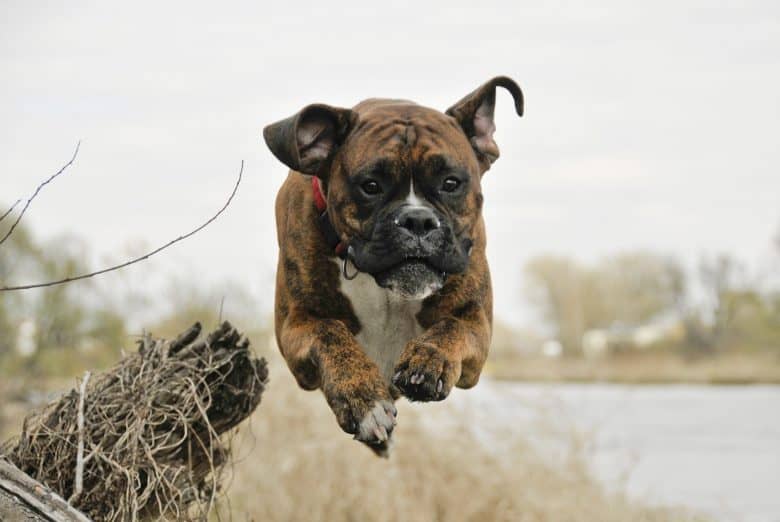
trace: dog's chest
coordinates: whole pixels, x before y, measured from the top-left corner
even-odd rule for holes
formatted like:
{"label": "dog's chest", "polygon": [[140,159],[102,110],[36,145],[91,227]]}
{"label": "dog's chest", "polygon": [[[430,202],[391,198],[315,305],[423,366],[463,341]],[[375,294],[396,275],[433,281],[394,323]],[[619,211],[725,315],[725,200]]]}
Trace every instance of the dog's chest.
{"label": "dog's chest", "polygon": [[367,355],[376,363],[385,379],[389,382],[398,359],[407,342],[424,331],[415,317],[421,308],[422,300],[404,300],[391,292],[378,286],[372,276],[360,272],[354,280],[348,280],[341,275],[341,292],[348,298],[361,325],[361,329],[356,338]]}

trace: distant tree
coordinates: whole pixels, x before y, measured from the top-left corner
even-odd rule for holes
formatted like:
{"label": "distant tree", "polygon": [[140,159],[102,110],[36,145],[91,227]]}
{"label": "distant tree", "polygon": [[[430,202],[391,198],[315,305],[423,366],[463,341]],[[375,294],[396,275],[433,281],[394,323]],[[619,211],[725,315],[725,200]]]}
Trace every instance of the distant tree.
{"label": "distant tree", "polygon": [[[35,322],[34,348],[35,352],[27,362],[29,366],[36,366],[41,357],[47,358],[52,352],[63,352],[63,356],[70,350],[87,345],[118,347],[126,342],[124,323],[118,313],[102,305],[99,298],[93,293],[89,282],[84,282],[79,287],[63,285],[32,292],[0,292],[0,357],[12,355],[16,347],[20,324],[27,319]],[[14,231],[0,247],[0,283],[21,278],[56,279],[85,271],[86,248],[78,239],[71,237],[62,237],[43,243],[35,239],[23,223],[18,223]],[[0,237],[10,224],[6,222],[0,222]]]}
{"label": "distant tree", "polygon": [[703,257],[699,264],[699,280],[707,301],[710,319],[710,324],[708,344],[713,348],[723,345],[740,302],[740,293],[735,290],[743,283],[744,267],[734,258],[726,254],[721,254],[715,257]]}
{"label": "distant tree", "polygon": [[231,322],[236,322],[246,326],[247,331],[266,330],[270,319],[257,314],[260,307],[255,299],[243,286],[227,281],[208,287],[194,284],[184,278],[172,278],[164,294],[169,307],[159,320],[149,326],[149,330],[164,337],[170,337],[198,320],[207,327],[219,325],[226,317],[230,317]]}
{"label": "distant tree", "polygon": [[[15,234],[0,248],[0,281],[8,280],[13,273],[23,270],[30,271],[32,267],[38,266],[42,258],[42,253],[34,243],[28,230],[24,226],[19,226]],[[16,330],[18,314],[23,308],[23,300],[21,295],[0,292],[0,357],[14,349],[17,334]],[[9,226],[9,222],[4,223],[0,222],[0,237],[4,235]],[[0,208],[4,208],[1,204]]]}
{"label": "distant tree", "polygon": [[646,252],[636,252],[617,255],[606,259],[592,267],[584,266],[566,257],[545,256],[532,259],[525,268],[528,285],[529,300],[540,311],[541,315],[555,330],[567,354],[579,351],[583,334],[589,329],[606,328],[616,323],[639,325],[666,311],[681,309],[686,290],[685,273],[677,261],[669,257]]}
{"label": "distant tree", "polygon": [[764,292],[749,283],[744,266],[730,255],[722,254],[715,257],[706,257],[701,260],[699,267],[699,278],[707,300],[706,309],[706,321],[708,325],[703,335],[698,331],[699,345],[710,350],[780,349],[780,294],[777,290]]}
{"label": "distant tree", "polygon": [[[196,234],[216,220],[228,207],[236,194],[242,179],[244,164],[242,160],[235,184],[223,206],[214,214],[195,228],[154,249],[132,258],[91,272],[83,262],[86,257],[82,252],[73,253],[72,246],[77,243],[71,240],[41,248],[33,242],[22,221],[31,205],[41,191],[66,172],[76,159],[80,146],[80,141],[70,159],[58,171],[42,180],[23,204],[21,198],[8,207],[0,206],[0,357],[8,355],[15,348],[18,327],[26,319],[34,321],[35,353],[40,353],[54,347],[75,348],[86,345],[94,345],[98,335],[109,346],[121,346],[125,336],[123,320],[107,307],[96,306],[94,295],[91,309],[87,310],[83,296],[85,287],[74,288],[68,283],[87,280],[107,273],[114,272],[143,261]],[[33,289],[42,289],[33,298],[19,293]],[[110,340],[104,338],[108,335],[113,336]]]}
{"label": "distant tree", "polygon": [[529,301],[538,308],[543,318],[555,329],[558,338],[567,352],[574,352],[579,348],[582,337],[587,327],[585,315],[585,295],[589,293],[586,288],[587,273],[574,261],[565,257],[543,256],[532,259],[526,266],[525,271],[529,282],[528,291]]}
{"label": "distant tree", "polygon": [[608,326],[614,320],[634,325],[646,322],[664,311],[677,310],[682,307],[686,293],[686,284],[685,273],[680,264],[674,258],[646,252],[623,253],[608,258],[593,268],[593,277],[597,292],[590,301],[600,300],[604,302],[596,308],[603,316],[592,318],[592,323],[602,326]]}

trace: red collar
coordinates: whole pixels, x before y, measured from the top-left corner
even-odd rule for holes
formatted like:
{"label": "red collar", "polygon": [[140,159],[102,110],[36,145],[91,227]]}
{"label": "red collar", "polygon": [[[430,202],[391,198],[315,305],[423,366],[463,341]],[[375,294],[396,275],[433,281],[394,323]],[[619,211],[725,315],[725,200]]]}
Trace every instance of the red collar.
{"label": "red collar", "polygon": [[312,175],[312,188],[315,206],[320,213],[325,212],[327,208],[327,203],[318,177]]}
{"label": "red collar", "polygon": [[335,252],[338,256],[342,257],[346,254],[347,245],[340,238],[329,219],[327,212],[327,202],[319,178],[312,175],[312,190],[314,203],[315,207],[319,213],[318,222],[320,229],[329,245]]}

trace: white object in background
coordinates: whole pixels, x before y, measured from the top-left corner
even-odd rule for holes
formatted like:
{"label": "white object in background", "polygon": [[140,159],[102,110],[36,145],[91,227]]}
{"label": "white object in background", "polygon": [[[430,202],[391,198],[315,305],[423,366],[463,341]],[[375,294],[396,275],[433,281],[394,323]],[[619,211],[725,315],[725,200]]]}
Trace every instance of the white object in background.
{"label": "white object in background", "polygon": [[36,350],[36,343],[37,325],[34,319],[25,319],[20,324],[18,328],[16,347],[17,352],[24,357],[28,357],[34,354]]}
{"label": "white object in background", "polygon": [[542,346],[542,354],[547,357],[553,358],[557,358],[561,356],[563,352],[563,348],[560,342],[556,340],[551,339],[544,342]]}
{"label": "white object in background", "polygon": [[596,358],[604,356],[607,353],[609,341],[608,334],[605,330],[596,329],[586,331],[582,339],[582,349],[586,358]]}

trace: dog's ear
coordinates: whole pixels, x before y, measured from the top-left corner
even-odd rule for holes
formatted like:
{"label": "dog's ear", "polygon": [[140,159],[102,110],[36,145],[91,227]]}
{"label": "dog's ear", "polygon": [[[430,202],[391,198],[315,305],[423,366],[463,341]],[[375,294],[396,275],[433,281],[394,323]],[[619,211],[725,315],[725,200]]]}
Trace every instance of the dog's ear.
{"label": "dog's ear", "polygon": [[485,170],[499,157],[499,149],[493,138],[495,129],[494,114],[496,87],[500,86],[508,90],[514,98],[515,108],[518,116],[522,116],[524,108],[524,98],[520,88],[511,78],[500,76],[492,79],[473,91],[447,110],[446,113],[456,119],[465,132],[477,154],[479,160]]}
{"label": "dog's ear", "polygon": [[324,104],[314,104],[306,107],[293,116],[267,126],[263,131],[264,140],[271,151],[278,159],[292,169],[306,174],[317,175],[332,157],[356,121],[356,114],[348,109],[332,107]]}

